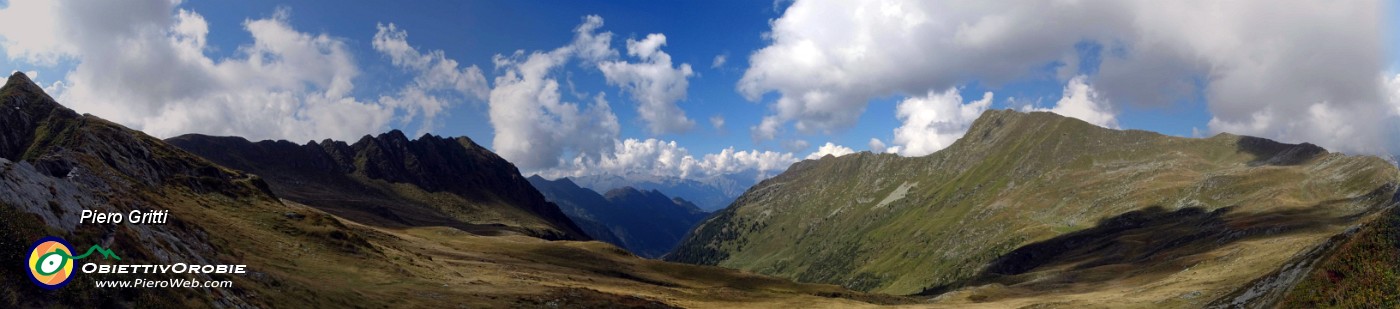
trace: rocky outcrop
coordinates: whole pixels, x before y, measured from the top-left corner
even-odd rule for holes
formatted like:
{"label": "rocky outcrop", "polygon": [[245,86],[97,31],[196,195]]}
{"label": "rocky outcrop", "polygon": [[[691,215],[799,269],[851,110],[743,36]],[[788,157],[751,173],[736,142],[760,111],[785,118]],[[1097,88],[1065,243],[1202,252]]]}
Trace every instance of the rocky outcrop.
{"label": "rocky outcrop", "polygon": [[[14,73],[0,90],[0,218],[0,264],[21,265],[20,259],[28,254],[28,243],[43,236],[58,236],[76,245],[119,247],[121,260],[133,264],[181,263],[198,264],[238,263],[234,257],[222,254],[206,229],[196,223],[203,218],[191,215],[190,208],[280,206],[263,181],[249,174],[228,170],[144,134],[91,115],[79,114],[57,103],[23,73]],[[64,297],[28,297],[41,294],[37,286],[29,284],[21,268],[0,269],[0,281],[16,283],[0,285],[0,304],[21,307],[65,307],[78,306],[123,307],[139,300],[145,305],[159,307],[203,301],[230,307],[256,307],[254,288],[266,285],[239,279],[243,289],[229,290],[216,298],[193,291],[146,289],[122,293],[94,290],[91,277],[81,277],[61,291]],[[128,213],[132,211],[168,210],[173,214],[165,225],[78,223],[84,210],[106,213]],[[211,280],[212,275],[196,274],[188,279]]]}

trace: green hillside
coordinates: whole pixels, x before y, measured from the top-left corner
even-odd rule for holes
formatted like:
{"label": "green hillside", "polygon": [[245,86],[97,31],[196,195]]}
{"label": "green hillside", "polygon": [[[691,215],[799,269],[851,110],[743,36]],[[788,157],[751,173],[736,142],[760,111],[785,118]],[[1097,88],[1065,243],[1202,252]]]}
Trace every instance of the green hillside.
{"label": "green hillside", "polygon": [[728,208],[701,223],[670,256],[670,260],[736,268],[808,282],[833,283],[860,290],[899,294],[939,295],[944,303],[1002,301],[1004,306],[1045,303],[1102,304],[1094,297],[1105,297],[1115,304],[1198,305],[1234,292],[1248,282],[1272,272],[1294,256],[1371,217],[1366,215],[1390,206],[1400,175],[1394,166],[1378,158],[1337,154],[1309,144],[1291,145],[1258,138],[1224,134],[1202,139],[1175,137],[1137,130],[1111,130],[1054,114],[991,110],[983,114],[960,140],[943,150],[924,157],[909,158],[868,152],[799,162],[782,174],[753,187]]}
{"label": "green hillside", "polygon": [[[0,308],[567,308],[826,307],[839,308],[907,303],[912,299],[853,292],[836,286],[807,284],[732,270],[641,259],[604,242],[547,239],[580,239],[586,236],[544,215],[561,214],[507,164],[470,164],[498,157],[488,151],[457,152],[437,146],[468,145],[463,139],[424,138],[413,144],[401,136],[366,142],[355,168],[373,177],[361,194],[309,205],[278,196],[280,189],[303,185],[302,198],[355,185],[365,177],[310,172],[343,170],[327,161],[275,161],[256,166],[267,171],[286,168],[276,186],[251,173],[222,166],[138,131],[61,106],[24,75],[16,72],[0,89],[0,266]],[[247,274],[188,274],[75,273],[67,286],[51,291],[31,283],[25,260],[32,242],[46,236],[60,237],[77,246],[101,245],[121,257],[116,261],[92,257],[82,261],[103,265],[246,264]],[[483,206],[518,209],[512,222],[544,222],[531,229],[498,224],[464,226],[445,219],[473,217],[432,215],[418,201],[443,197],[443,205],[462,205],[461,200],[484,197],[460,189],[489,185],[498,203]],[[169,210],[168,224],[80,224],[82,210],[125,213],[135,210]],[[231,281],[232,286],[219,288],[98,288],[97,281],[163,280],[172,279]],[[357,197],[380,197],[347,206],[375,205],[384,211],[368,216],[326,202],[353,201]],[[434,192],[402,199],[385,198],[379,188],[410,188],[398,192]],[[231,154],[260,154],[269,147]],[[377,218],[398,217],[401,225]],[[297,157],[296,151],[277,153]]]}

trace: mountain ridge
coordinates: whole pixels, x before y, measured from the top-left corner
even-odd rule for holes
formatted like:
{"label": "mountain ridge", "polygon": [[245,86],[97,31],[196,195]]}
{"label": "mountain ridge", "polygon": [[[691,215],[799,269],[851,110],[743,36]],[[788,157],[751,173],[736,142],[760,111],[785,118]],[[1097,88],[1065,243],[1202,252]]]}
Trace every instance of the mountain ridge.
{"label": "mountain ridge", "polygon": [[[101,264],[158,265],[247,265],[247,274],[122,274],[74,273],[67,285],[51,292],[29,282],[30,272],[23,267],[0,267],[0,286],[0,308],[86,307],[219,308],[289,307],[296,308],[401,306],[406,307],[616,307],[666,308],[681,307],[732,307],[735,300],[745,305],[772,307],[808,304],[843,307],[911,303],[912,299],[854,292],[833,286],[805,284],[719,268],[677,264],[637,258],[613,246],[593,241],[550,241],[516,232],[485,236],[449,226],[379,226],[354,221],[277,196],[259,176],[213,163],[148,135],[90,115],[78,115],[56,103],[21,74],[15,74],[0,91],[0,133],[33,132],[31,136],[6,135],[7,157],[0,157],[0,255],[0,265],[24,265],[32,240],[55,236],[79,246],[100,245],[119,254],[121,261],[90,261]],[[78,223],[83,210],[124,213],[136,210],[169,210],[167,224],[126,224]],[[156,281],[180,279],[232,284],[222,288],[97,288],[96,283],[134,280]],[[414,186],[350,179],[373,188],[425,194]],[[304,164],[272,167],[317,170],[316,166]],[[24,107],[46,105],[55,108],[28,110]],[[446,194],[428,194],[435,198],[453,199]]]}
{"label": "mountain ridge", "polygon": [[[265,176],[273,190],[290,199],[364,222],[376,222],[388,225],[447,225],[478,233],[516,232],[548,239],[589,239],[586,235],[554,205],[549,203],[521,176],[515,166],[464,137],[447,138],[426,134],[413,141],[400,131],[392,130],[375,136],[366,135],[353,144],[328,139],[299,145],[286,141],[266,141],[252,142],[239,138],[189,134],[166,139],[171,144],[219,163]],[[385,208],[388,204],[413,206]],[[502,223],[504,228],[491,228]]]}
{"label": "mountain ridge", "polygon": [[[1341,225],[1365,223],[1358,217],[1391,206],[1384,191],[1399,182],[1395,166],[1373,157],[1336,155],[1311,144],[1286,144],[1259,138],[1222,134],[1202,139],[1172,137],[1145,131],[1104,129],[1079,120],[1049,113],[991,110],[984,113],[956,143],[923,158],[864,152],[795,163],[781,174],[757,184],[727,208],[698,225],[667,260],[736,268],[803,281],[839,284],[853,289],[899,294],[941,291],[953,303],[974,299],[1022,304],[1023,296],[1048,293],[1045,286],[1023,281],[1026,276],[1115,276],[1104,269],[1137,263],[1139,257],[1082,269],[1033,267],[974,286],[965,285],[997,258],[1039,241],[1052,241],[1077,231],[1107,231],[1087,236],[1121,250],[1147,250],[1129,243],[1140,240],[1131,235],[1158,229],[1175,232],[1176,226],[1152,218],[1193,217],[1201,224],[1225,224],[1218,234],[1204,234],[1199,237],[1221,241],[1221,246],[1187,241],[1159,248],[1144,257],[1183,262],[1234,248],[1253,247],[1270,239],[1289,239],[1293,244],[1255,249],[1288,257],[1346,229]],[[1222,272],[1202,298],[1220,297],[1284,260],[1250,255],[1224,264],[1250,268],[1246,271]],[[1107,289],[1111,282],[1140,278],[1146,273],[1118,271],[1131,275],[1088,285]],[[1300,226],[1292,221],[1309,218],[1329,224]],[[1111,229],[1113,220],[1128,220],[1132,225]],[[1148,211],[1149,216],[1128,215],[1135,211]],[[1151,207],[1162,207],[1160,216]]]}
{"label": "mountain ridge", "polygon": [[700,179],[690,179],[675,177],[644,175],[608,175],[604,174],[568,177],[579,186],[591,189],[602,194],[614,189],[624,187],[632,187],[641,190],[657,190],[669,196],[683,198],[694,203],[704,211],[715,211],[726,207],[747,189],[756,183],[761,175],[756,171],[750,170],[738,173],[712,176]]}
{"label": "mountain ridge", "polygon": [[616,239],[607,241],[643,257],[658,258],[671,251],[688,230],[709,214],[693,204],[679,197],[670,197],[657,190],[641,190],[627,186],[610,190],[603,194],[577,185],[567,177],[549,181],[535,174],[527,179],[549,199],[557,204],[576,222],[583,221],[593,235],[607,235]]}

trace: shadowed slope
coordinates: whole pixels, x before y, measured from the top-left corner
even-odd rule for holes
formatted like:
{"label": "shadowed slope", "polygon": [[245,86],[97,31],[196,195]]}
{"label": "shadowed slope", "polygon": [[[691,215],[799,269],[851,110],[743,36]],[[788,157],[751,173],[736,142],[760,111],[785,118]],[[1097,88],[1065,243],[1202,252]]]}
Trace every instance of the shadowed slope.
{"label": "shadowed slope", "polygon": [[[325,308],[386,307],[432,308],[445,307],[489,308],[564,305],[572,307],[790,307],[796,305],[845,308],[882,303],[909,303],[910,299],[852,292],[835,286],[804,284],[725,269],[643,260],[601,242],[553,241],[515,235],[485,237],[446,227],[389,228],[359,224],[273,195],[257,176],[222,167],[143,134],[89,115],[79,115],[58,105],[21,74],[15,74],[0,91],[0,177],[0,266],[0,294],[0,308]],[[58,236],[81,248],[97,244],[122,256],[120,261],[85,258],[84,263],[141,265],[185,263],[189,265],[247,264],[248,274],[75,274],[67,286],[50,292],[30,283],[24,261],[31,242],[45,236]],[[78,224],[83,209],[125,213],[134,210],[169,210],[168,224]],[[96,288],[97,281],[138,279],[160,281],[172,279],[232,281],[228,288]],[[405,163],[401,172],[433,167]],[[380,175],[388,178],[395,169],[390,162]],[[406,184],[377,184],[402,191]],[[305,161],[275,167],[316,169],[297,165]],[[451,190],[452,184],[439,183],[441,190]]]}
{"label": "shadowed slope", "polygon": [[[839,284],[856,289],[901,294],[931,290],[957,290],[970,282],[992,282],[983,288],[973,287],[940,297],[947,303],[968,304],[971,298],[1002,299],[998,286],[1033,283],[1010,288],[1029,298],[999,302],[999,306],[1018,306],[1057,302],[1092,305],[1094,296],[1125,294],[1114,305],[1155,303],[1187,292],[1194,296],[1179,301],[1182,306],[1201,306],[1283,266],[1291,256],[1305,252],[1390,204],[1385,192],[1393,192],[1400,176],[1395,166],[1377,158],[1330,153],[1311,145],[1293,145],[1226,134],[1202,139],[1181,138],[1134,130],[1112,130],[1053,114],[993,110],[984,113],[958,142],[929,156],[908,158],[887,154],[862,153],[798,162],[782,174],[756,185],[729,207],[701,223],[668,258],[677,261],[733,267],[805,281]],[[1057,280],[1078,282],[1102,267],[1158,268],[1173,275],[1153,281],[1150,273],[1109,272],[1108,283],[1045,299],[1036,286]],[[989,265],[1012,281],[978,281]],[[1048,264],[1018,263],[1025,256],[1041,256],[1050,253]],[[1063,250],[1055,248],[1082,242],[1104,246]],[[1290,225],[1311,221],[1328,223],[1301,227]],[[1159,216],[1165,225],[1151,225]]]}
{"label": "shadowed slope", "polygon": [[267,179],[273,191],[284,197],[362,222],[388,227],[421,226],[450,226],[482,235],[517,233],[550,239],[589,239],[556,206],[548,202],[521,176],[513,165],[464,137],[450,139],[429,135],[411,141],[398,130],[374,136],[366,136],[354,144],[329,140],[298,145],[285,141],[264,141],[253,143],[238,137],[215,137],[191,134],[168,139],[170,143],[224,165],[254,173]]}
{"label": "shadowed slope", "polygon": [[534,175],[528,179],[552,201],[558,204],[575,221],[593,222],[599,225],[589,232],[593,235],[608,235],[616,238],[616,242],[608,241],[644,257],[657,258],[672,250],[688,230],[708,215],[693,204],[679,198],[671,198],[655,190],[642,191],[629,187],[618,188],[601,195],[592,190],[580,187],[567,178],[550,181]]}

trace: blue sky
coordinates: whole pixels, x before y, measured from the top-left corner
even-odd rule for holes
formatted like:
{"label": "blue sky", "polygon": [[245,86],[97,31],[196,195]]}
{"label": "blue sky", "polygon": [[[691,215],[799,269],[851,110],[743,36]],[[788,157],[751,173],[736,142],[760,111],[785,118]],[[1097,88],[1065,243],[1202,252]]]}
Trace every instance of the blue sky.
{"label": "blue sky", "polygon": [[[210,22],[210,44],[231,47],[222,49],[225,54],[252,40],[239,26],[247,17],[268,16],[279,7],[291,8],[293,26],[304,31],[324,32],[348,38],[366,72],[359,95],[366,96],[393,90],[394,86],[412,77],[393,68],[371,49],[369,40],[377,23],[392,23],[409,32],[410,43],[424,49],[442,49],[447,56],[460,62],[476,64],[489,71],[492,56],[521,50],[530,51],[551,49],[567,43],[585,15],[598,15],[606,20],[605,29],[621,37],[613,44],[622,49],[622,39],[643,37],[651,33],[664,33],[668,39],[665,49],[678,62],[690,63],[698,73],[691,81],[687,99],[679,105],[701,122],[689,134],[673,134],[658,136],[679,141],[693,152],[712,153],[730,146],[745,148],[753,144],[744,127],[734,126],[756,123],[764,110],[764,105],[746,101],[734,91],[734,84],[742,74],[746,54],[760,46],[768,20],[779,16],[771,3],[748,1],[682,2],[634,1],[475,1],[430,1],[426,2],[372,1],[363,5],[345,6],[339,1],[313,1],[290,3],[275,1],[222,2],[207,1],[186,4],[190,9],[203,13]],[[565,74],[579,87],[591,93],[603,90],[614,103],[624,137],[646,138],[650,136],[636,119],[635,109],[627,108],[630,99],[605,84],[599,71],[570,66]],[[455,105],[444,127],[432,133],[442,135],[465,135],[488,142],[494,136],[484,104]],[[715,130],[707,121],[713,115],[724,115],[728,129]],[[726,64],[718,69],[710,67],[716,55],[728,55]],[[398,126],[411,134],[419,123]],[[382,84],[367,79],[390,79]]]}
{"label": "blue sky", "polygon": [[[1393,137],[1400,102],[1388,102],[1385,82],[1356,89],[1359,81],[1388,81],[1400,66],[1400,41],[1395,32],[1400,6],[1366,1],[1341,5],[1300,0],[1297,11],[1247,3],[1206,7],[1202,3],[1186,2],[1152,10],[1134,10],[1130,4],[1091,1],[1074,5],[1003,3],[969,6],[956,3],[703,1],[395,1],[254,1],[145,2],[113,9],[131,12],[84,12],[42,2],[0,2],[0,17],[44,15],[77,22],[52,25],[31,21],[34,39],[12,26],[0,32],[6,50],[0,68],[32,72],[67,105],[164,137],[186,132],[286,139],[348,138],[394,128],[449,136],[466,135],[495,150],[498,132],[509,127],[492,120],[493,111],[511,103],[436,87],[428,93],[446,102],[444,111],[433,114],[431,105],[385,103],[425,74],[395,63],[392,55],[373,46],[381,25],[393,23],[416,53],[440,52],[466,74],[479,67],[486,90],[498,90],[496,80],[516,67],[493,64],[495,55],[543,53],[570,45],[590,15],[605,21],[593,34],[611,33],[612,57],[593,59],[577,56],[548,71],[563,101],[585,111],[600,93],[617,119],[617,133],[600,133],[600,146],[574,141],[576,131],[592,129],[547,124],[528,129],[559,134],[558,145],[539,151],[558,160],[525,168],[560,175],[656,170],[668,175],[712,175],[789,163],[814,152],[885,151],[918,156],[946,146],[983,109],[1050,110],[1107,127],[1148,130],[1181,137],[1229,131],[1295,142],[1312,142],[1349,152],[1384,154],[1400,148]],[[687,130],[653,133],[639,111],[640,101],[596,65],[601,62],[640,63],[645,59],[629,54],[628,40],[642,40],[652,33],[662,33],[673,67],[691,66],[683,99],[672,102],[694,125]],[[143,66],[123,52],[84,50],[123,44],[92,39],[84,34],[137,35],[143,27],[124,34],[117,25],[149,25],[175,43],[171,55],[178,55],[183,41],[203,56],[184,56],[189,65]],[[202,79],[250,78],[288,70],[310,73],[284,78],[297,86],[244,87],[242,82],[190,84]],[[253,21],[267,21],[264,33],[291,33],[324,38],[278,48],[273,35],[255,39]],[[1304,32],[1261,23],[1233,23],[1235,18],[1309,25]],[[524,141],[503,153],[509,160],[541,148]],[[1376,49],[1359,53],[1312,47],[1324,43]],[[120,76],[133,84],[103,85],[87,76]],[[331,75],[349,77],[354,90],[341,95]],[[618,149],[631,138],[643,152],[638,160]],[[178,31],[188,20],[203,22],[208,33]],[[316,118],[315,111],[331,111],[356,117]],[[1337,18],[1369,11],[1384,11],[1373,18]],[[291,62],[298,52],[311,53],[310,64]],[[306,129],[265,129],[282,122]],[[286,111],[269,114],[241,111],[260,108]],[[1269,92],[1243,86],[1253,78]],[[727,148],[740,165],[720,158]],[[668,157],[667,148],[685,148],[679,156]],[[1221,33],[1203,35],[1192,23]],[[990,104],[976,104],[988,92],[993,93]],[[257,121],[277,115],[293,121]],[[209,89],[218,96],[181,89]],[[872,150],[872,138],[888,146]],[[183,104],[146,103],[152,101],[189,101]],[[723,126],[713,126],[711,118],[723,118]],[[549,110],[544,116],[569,117]],[[335,62],[345,54],[351,64]],[[570,163],[580,155],[586,163]]]}
{"label": "blue sky", "polygon": [[[358,94],[366,96],[392,90],[392,85],[410,77],[388,66],[371,48],[367,38],[373,34],[375,23],[394,23],[409,32],[413,44],[426,49],[442,49],[449,58],[487,68],[494,54],[508,54],[516,50],[546,50],[570,41],[571,31],[585,15],[599,15],[607,21],[604,29],[624,38],[639,38],[651,33],[663,33],[669,38],[665,49],[679,62],[689,63],[700,72],[691,82],[687,99],[679,104],[693,117],[704,121],[715,114],[725,118],[726,128],[718,130],[708,125],[698,125],[692,133],[657,136],[677,140],[695,153],[714,153],[731,146],[785,151],[780,142],[755,143],[745,131],[760,121],[766,106],[745,100],[734,88],[745,69],[748,54],[766,45],[762,34],[769,30],[768,21],[778,17],[787,4],[756,1],[669,2],[661,1],[439,1],[417,2],[383,1],[347,6],[338,1],[309,1],[290,3],[275,1],[218,2],[190,2],[183,6],[204,14],[210,24],[210,43],[225,48],[210,51],[211,56],[227,56],[236,47],[252,41],[239,26],[248,17],[270,16],[279,6],[292,9],[292,25],[298,29],[346,37],[355,46],[367,79],[389,78],[386,83],[364,82]],[[815,145],[830,142],[859,149],[872,137],[891,140],[891,130],[898,125],[893,109],[900,96],[875,98],[859,123],[866,124],[830,134],[799,134],[795,137]],[[1123,128],[1141,129],[1182,136],[1191,136],[1191,127],[1204,128],[1209,117],[1196,101],[1188,104],[1124,112]],[[1059,98],[1061,83],[1053,78],[1052,71],[1004,85],[985,86],[971,80],[961,91],[966,98],[989,90],[1004,95],[992,103],[994,108],[1011,108],[1005,97],[1033,98],[1051,102]],[[483,104],[463,104],[451,109],[451,121],[433,134],[469,136],[488,141],[493,135]],[[621,105],[631,101],[603,83],[600,72],[572,67],[567,70],[578,87],[606,92]],[[649,138],[632,109],[614,108],[623,123],[623,137]],[[726,64],[718,68],[710,68],[715,56],[725,55]],[[411,132],[418,123],[395,126]]]}

